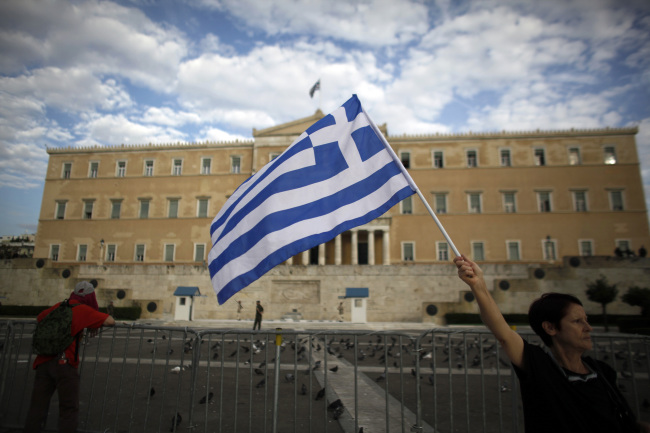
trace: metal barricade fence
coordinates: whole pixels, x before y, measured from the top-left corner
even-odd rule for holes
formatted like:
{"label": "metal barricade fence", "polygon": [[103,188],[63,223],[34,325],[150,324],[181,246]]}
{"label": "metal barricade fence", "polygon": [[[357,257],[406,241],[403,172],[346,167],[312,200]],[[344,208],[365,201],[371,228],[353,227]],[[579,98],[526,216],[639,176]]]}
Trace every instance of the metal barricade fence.
{"label": "metal barricade fence", "polygon": [[[492,335],[484,329],[436,328],[426,332],[417,331],[307,330],[248,330],[168,327],[135,324],[105,328],[94,338],[84,337],[80,354],[80,432],[154,432],[163,431],[224,432],[341,432],[351,433],[366,432],[523,432],[523,420],[517,382],[511,367]],[[23,427],[31,395],[33,381],[31,337],[36,321],[0,321],[1,352],[0,367],[0,428],[19,429]],[[650,382],[650,338],[636,335],[593,334],[594,349],[590,356],[607,361],[619,373],[619,384],[634,411],[647,422],[650,417]],[[50,406],[46,429],[56,431],[58,408],[56,393]],[[532,343],[538,340],[532,333],[522,332]]]}

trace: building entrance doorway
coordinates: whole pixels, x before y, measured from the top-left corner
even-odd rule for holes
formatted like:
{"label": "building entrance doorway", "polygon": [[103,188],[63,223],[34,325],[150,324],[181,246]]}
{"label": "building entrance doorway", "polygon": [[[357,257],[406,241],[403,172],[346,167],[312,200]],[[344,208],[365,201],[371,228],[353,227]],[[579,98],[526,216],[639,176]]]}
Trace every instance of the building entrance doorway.
{"label": "building entrance doorway", "polygon": [[366,323],[367,319],[366,318],[366,304],[367,298],[353,298],[351,304],[351,322],[356,323]]}

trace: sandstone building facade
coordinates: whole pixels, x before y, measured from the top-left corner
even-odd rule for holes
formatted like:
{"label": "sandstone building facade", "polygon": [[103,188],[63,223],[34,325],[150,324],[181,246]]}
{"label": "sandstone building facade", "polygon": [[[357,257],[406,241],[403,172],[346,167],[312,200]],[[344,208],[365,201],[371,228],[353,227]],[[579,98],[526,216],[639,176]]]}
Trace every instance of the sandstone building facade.
{"label": "sandstone building facade", "polygon": [[[614,250],[633,251],[650,244],[647,213],[635,140],[636,128],[581,130],[386,136],[459,250],[485,265],[515,265],[530,266],[560,264],[565,256],[613,256]],[[309,126],[324,116],[319,110],[312,116],[263,130],[253,130],[253,140],[236,142],[48,149],[49,160],[33,258],[44,258],[51,267],[99,266],[113,274],[120,267],[204,266],[210,246],[209,227],[213,218],[238,185],[287,148]],[[448,265],[454,254],[418,197],[414,195],[369,224],[344,233],[324,244],[290,259],[281,273],[285,285],[298,284],[290,293],[302,292],[318,293],[318,286],[292,275],[290,267],[314,266],[314,270],[295,272],[314,282],[336,275],[336,266],[348,272],[356,267]],[[211,292],[209,278],[202,275],[201,293]],[[256,292],[256,296],[271,302],[271,293]],[[318,267],[333,267],[318,277]],[[173,310],[173,299],[167,302],[166,312]],[[372,295],[365,294],[363,301],[372,304]],[[251,291],[260,289],[253,283]]]}

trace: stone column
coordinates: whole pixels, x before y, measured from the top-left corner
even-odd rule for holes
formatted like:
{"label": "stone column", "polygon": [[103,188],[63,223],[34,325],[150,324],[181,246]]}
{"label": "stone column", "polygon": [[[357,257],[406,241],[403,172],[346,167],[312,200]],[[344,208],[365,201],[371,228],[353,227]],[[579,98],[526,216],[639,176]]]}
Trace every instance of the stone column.
{"label": "stone column", "polygon": [[371,229],[369,230],[368,231],[368,264],[371,265],[375,265],[375,243],[374,236],[375,230]]}
{"label": "stone column", "polygon": [[291,257],[289,257],[285,262],[286,265],[292,265],[293,263],[293,256]]}
{"label": "stone column", "polygon": [[325,244],[323,243],[318,246],[318,263],[320,266],[324,266],[326,262],[326,258],[325,251],[326,253]]}
{"label": "stone column", "polygon": [[351,242],[351,246],[352,250],[351,251],[352,265],[358,265],[358,230],[356,229],[352,229],[351,232],[352,237]]}
{"label": "stone column", "polygon": [[335,237],[335,265],[341,265],[342,263],[342,235],[340,234]]}
{"label": "stone column", "polygon": [[302,252],[302,264],[306,266],[307,265],[309,265],[309,259],[310,251],[309,249],[307,250]]}
{"label": "stone column", "polygon": [[390,244],[389,231],[387,230],[383,230],[383,265],[390,265]]}

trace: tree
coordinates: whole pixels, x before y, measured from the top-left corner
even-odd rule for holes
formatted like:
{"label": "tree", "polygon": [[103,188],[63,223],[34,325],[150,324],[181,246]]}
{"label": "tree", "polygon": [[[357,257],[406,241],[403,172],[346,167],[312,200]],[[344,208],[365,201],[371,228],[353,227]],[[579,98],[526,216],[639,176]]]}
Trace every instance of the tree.
{"label": "tree", "polygon": [[621,297],[622,301],[632,306],[641,306],[641,315],[645,317],[650,317],[650,288],[642,288],[635,286],[629,288],[627,292]]}
{"label": "tree", "polygon": [[600,303],[602,307],[603,320],[605,328],[605,332],[608,332],[608,325],[606,307],[607,305],[615,300],[618,294],[617,284],[609,284],[605,276],[601,275],[595,282],[587,283],[588,290],[586,292],[588,299],[593,302]]}

